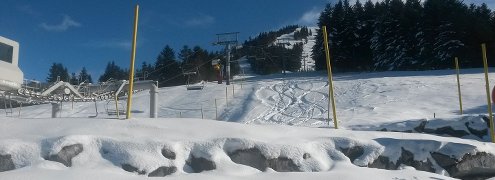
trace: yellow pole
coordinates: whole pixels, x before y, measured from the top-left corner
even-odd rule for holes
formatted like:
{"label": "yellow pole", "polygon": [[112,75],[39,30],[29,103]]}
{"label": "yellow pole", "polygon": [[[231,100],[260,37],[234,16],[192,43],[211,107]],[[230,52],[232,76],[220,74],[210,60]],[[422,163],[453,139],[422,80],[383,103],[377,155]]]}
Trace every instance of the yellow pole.
{"label": "yellow pole", "polygon": [[489,115],[490,125],[490,134],[492,142],[493,143],[495,143],[494,126],[493,122],[492,109],[490,97],[491,96],[490,93],[488,75],[488,68],[486,52],[486,44],[483,43],[481,46],[482,46],[482,52],[484,67],[485,78],[486,84],[487,102]]}
{"label": "yellow pole", "polygon": [[[338,125],[336,113],[335,99],[334,95],[333,84],[332,70],[331,69],[330,56],[328,44],[328,36],[326,28],[326,26],[323,26],[324,44],[326,55],[327,68],[329,85],[329,99],[328,106],[330,106],[330,102],[332,103],[333,117],[334,121],[334,125],[335,129],[338,129]],[[330,121],[330,111],[329,113],[330,107],[328,107],[328,118]]]}
{"label": "yellow pole", "polygon": [[459,76],[460,72],[459,68],[458,59],[459,58],[455,57],[455,63],[457,78],[458,94],[459,97],[460,111],[461,116],[463,113],[462,102],[461,91],[460,84],[460,80]]}
{"label": "yellow pole", "polygon": [[226,99],[226,105],[228,108],[228,86],[226,86],[226,91],[225,95]]}
{"label": "yellow pole", "polygon": [[216,118],[214,119],[218,120],[218,111],[217,104],[217,100],[215,97],[215,109],[216,117],[215,115]]}
{"label": "yellow pole", "polygon": [[133,92],[134,74],[134,69],[136,50],[136,45],[137,35],[138,25],[139,5],[137,5],[136,4],[135,9],[134,25],[133,36],[131,58],[129,78],[129,84],[128,97],[127,104],[126,119],[130,119],[131,117],[132,97]]}

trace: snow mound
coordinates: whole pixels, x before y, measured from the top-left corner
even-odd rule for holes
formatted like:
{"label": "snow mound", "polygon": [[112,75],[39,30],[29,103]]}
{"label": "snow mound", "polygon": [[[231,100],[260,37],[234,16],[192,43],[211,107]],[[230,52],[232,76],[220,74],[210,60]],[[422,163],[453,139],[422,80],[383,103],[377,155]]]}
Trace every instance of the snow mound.
{"label": "snow mound", "polygon": [[452,118],[440,118],[429,120],[425,119],[417,120],[412,120],[400,122],[379,124],[370,126],[360,126],[362,125],[351,126],[352,129],[357,130],[386,131],[397,132],[422,133],[433,134],[438,135],[456,137],[467,139],[473,139],[481,141],[490,142],[491,140],[489,134],[489,118],[485,115],[465,115],[460,117]]}
{"label": "snow mound", "polygon": [[[78,118],[80,119],[30,119],[4,120],[11,128],[17,129],[28,124],[39,126],[39,130],[28,133],[22,130],[8,133],[0,130],[0,156],[10,156],[16,170],[6,170],[7,180],[25,172],[58,170],[58,172],[97,169],[130,176],[164,176],[179,177],[197,173],[206,174],[216,173],[226,175],[233,174],[251,176],[260,172],[333,172],[338,166],[370,167],[395,170],[408,166],[419,170],[458,177],[473,176],[489,176],[495,169],[495,163],[482,164],[478,162],[494,157],[495,145],[473,141],[419,134],[410,134],[405,139],[403,133],[337,130],[322,128],[310,128],[279,126],[262,126],[193,119],[136,119],[128,121]],[[437,160],[450,158],[456,163],[448,166]],[[199,131],[205,127],[209,127],[207,131]],[[51,162],[60,162],[61,166]],[[466,168],[468,163],[473,168]],[[8,137],[19,137],[15,140]]]}

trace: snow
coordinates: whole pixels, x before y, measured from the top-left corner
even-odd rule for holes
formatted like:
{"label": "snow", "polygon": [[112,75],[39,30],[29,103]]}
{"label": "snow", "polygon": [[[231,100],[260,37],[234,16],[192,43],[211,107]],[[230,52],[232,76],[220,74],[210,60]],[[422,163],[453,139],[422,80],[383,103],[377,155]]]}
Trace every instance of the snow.
{"label": "snow", "polygon": [[[309,128],[272,125],[248,125],[218,121],[194,119],[154,119],[140,118],[128,120],[91,119],[89,118],[60,118],[56,119],[3,119],[0,134],[2,138],[2,144],[12,144],[12,146],[1,146],[1,152],[12,154],[15,163],[19,169],[2,173],[1,176],[10,179],[30,176],[49,179],[55,176],[74,176],[80,173],[95,171],[117,178],[126,174],[119,168],[121,164],[130,164],[149,173],[160,166],[174,165],[178,167],[183,167],[189,153],[219,162],[218,168],[202,177],[215,179],[224,176],[235,175],[244,178],[261,176],[260,178],[272,177],[281,178],[287,176],[281,173],[269,173],[262,175],[251,167],[236,165],[225,154],[238,149],[246,149],[252,147],[258,147],[267,158],[276,157],[301,157],[304,152],[311,153],[313,161],[306,162],[298,158],[294,163],[301,164],[303,169],[316,169],[324,172],[316,176],[328,177],[336,173],[349,173],[350,179],[365,176],[350,175],[351,169],[369,171],[368,169],[355,166],[351,168],[338,168],[353,166],[345,156],[335,150],[335,147],[348,147],[360,144],[366,147],[365,154],[357,159],[358,164],[368,164],[386,147],[404,147],[416,153],[415,148],[430,150],[442,146],[447,146],[453,142],[461,142],[473,148],[487,146],[486,152],[495,152],[494,146],[479,142],[421,134],[412,134],[405,137],[400,133],[385,133],[375,134],[364,131],[337,130],[322,128]],[[64,146],[69,145],[79,143],[84,146],[84,151],[73,159],[73,167],[67,168],[42,159],[48,154],[55,154]],[[409,176],[406,170],[383,172],[385,176],[413,177],[440,176],[424,172],[414,172]],[[177,153],[177,160],[171,161],[161,156],[160,151],[163,146],[172,147]],[[190,171],[186,168],[178,168],[177,178],[189,177]],[[431,147],[417,146],[423,139],[434,139],[438,142],[431,141]],[[458,154],[458,146],[450,148],[453,154]],[[25,146],[21,151],[11,147]],[[36,131],[25,127],[36,126]],[[135,176],[131,173],[127,173],[129,179]],[[303,172],[308,177],[315,176]],[[93,177],[99,180],[103,177]]]}
{"label": "snow", "polygon": [[[265,173],[245,173],[249,175],[237,174],[225,174],[221,172],[212,172],[197,174],[189,174],[173,175],[167,176],[167,179],[176,180],[216,179],[214,180],[249,179],[271,180],[275,179],[294,180],[307,179],[324,180],[337,177],[340,179],[359,179],[372,177],[382,179],[453,179],[444,176],[428,173],[424,173],[409,169],[395,171],[391,171],[376,169],[363,168],[350,165],[344,165],[340,164],[333,167],[332,171],[317,173],[306,172],[288,173],[267,172]],[[37,168],[25,169],[9,172],[3,172],[2,179],[30,179],[69,179],[80,180],[91,179],[121,179],[130,180],[145,179],[141,176],[135,175],[125,172],[119,172],[118,170],[109,168],[100,169],[98,173],[94,173],[94,169],[80,168],[82,169],[67,168],[60,170],[56,169],[52,170]],[[51,177],[49,178],[42,178],[44,177]]]}
{"label": "snow", "polygon": [[[380,155],[389,157],[394,163],[398,160],[402,149],[412,152],[415,160],[424,161],[431,158],[430,152],[437,152],[460,159],[466,153],[486,152],[495,154],[495,145],[486,143],[487,139],[444,137],[426,134],[376,131],[384,127],[389,129],[404,130],[417,126],[418,120],[427,120],[430,127],[440,127],[445,123],[450,123],[456,128],[465,128],[462,124],[467,122],[472,124],[471,128],[479,130],[483,127],[478,115],[486,113],[486,100],[482,69],[461,70],[461,86],[465,115],[460,116],[454,70],[410,72],[345,73],[334,75],[337,115],[341,129],[334,129],[327,121],[328,86],[326,72],[291,73],[286,75],[252,76],[237,77],[232,86],[227,86],[208,82],[203,90],[188,92],[184,86],[160,88],[159,97],[159,119],[146,118],[149,114],[149,91],[141,91],[134,95],[132,120],[117,119],[116,116],[106,114],[105,108],[114,108],[113,101],[97,101],[98,115],[95,119],[88,117],[96,115],[94,102],[77,103],[64,103],[60,118],[51,118],[51,105],[47,104],[14,109],[14,117],[0,116],[0,154],[10,154],[17,169],[0,173],[0,179],[141,179],[147,176],[122,170],[121,165],[128,164],[148,173],[162,166],[177,166],[177,172],[167,177],[173,179],[324,179],[334,176],[343,179],[368,179],[372,177],[379,179],[450,179],[445,176],[416,170],[405,166],[400,170],[391,171],[362,167],[368,165]],[[316,172],[283,173],[270,170],[263,172],[251,167],[235,163],[227,155],[241,149],[258,148],[266,158],[289,157],[305,171],[320,171]],[[44,160],[47,156],[57,154],[64,146],[82,143],[84,150],[72,159],[72,167],[66,167],[60,163]],[[190,154],[214,161],[217,165],[216,170],[195,173],[185,164]],[[351,162],[339,149],[363,146],[364,153]],[[165,147],[172,150],[178,155],[174,161],[162,156],[161,151]],[[311,158],[303,160],[304,153],[309,153]]]}

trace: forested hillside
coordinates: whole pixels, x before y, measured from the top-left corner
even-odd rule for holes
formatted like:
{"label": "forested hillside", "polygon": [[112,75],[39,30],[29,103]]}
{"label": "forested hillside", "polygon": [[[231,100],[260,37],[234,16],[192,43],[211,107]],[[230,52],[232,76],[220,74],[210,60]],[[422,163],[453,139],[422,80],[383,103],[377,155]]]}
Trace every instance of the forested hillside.
{"label": "forested hillside", "polygon": [[[426,0],[422,2],[418,0],[387,0],[376,3],[368,1],[363,4],[358,1],[352,5],[346,0],[341,0],[334,4],[328,4],[320,16],[318,23],[318,27],[326,26],[329,34],[332,62],[333,67],[338,71],[364,71],[401,70],[416,70],[443,69],[453,67],[453,57],[459,57],[462,68],[482,66],[481,55],[481,43],[487,43],[488,49],[493,49],[488,56],[495,57],[494,51],[495,23],[494,13],[484,4],[478,6],[473,4],[468,5],[458,0]],[[317,35],[317,42],[313,49],[313,53],[317,70],[326,69],[322,38],[322,33],[320,30]]]}

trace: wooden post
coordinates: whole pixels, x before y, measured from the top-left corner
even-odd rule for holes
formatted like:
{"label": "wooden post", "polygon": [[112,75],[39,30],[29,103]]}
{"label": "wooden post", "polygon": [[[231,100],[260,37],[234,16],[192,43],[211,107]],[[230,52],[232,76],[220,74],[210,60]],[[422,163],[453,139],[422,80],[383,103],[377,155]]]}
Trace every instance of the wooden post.
{"label": "wooden post", "polygon": [[460,80],[459,76],[460,72],[459,68],[458,59],[459,58],[455,57],[455,63],[457,78],[458,94],[459,98],[460,112],[461,116],[463,113],[462,102],[461,91],[460,84]]}
{"label": "wooden post", "polygon": [[324,43],[325,50],[326,56],[327,71],[328,75],[329,89],[329,93],[328,112],[327,117],[330,121],[330,102],[332,105],[333,115],[334,125],[335,129],[338,129],[338,125],[336,113],[335,101],[333,85],[333,80],[331,66],[329,49],[328,42],[328,36],[326,28],[326,26],[323,26],[322,29],[323,29]]}
{"label": "wooden post", "polygon": [[129,77],[129,82],[128,95],[127,106],[126,119],[130,119],[131,118],[132,98],[133,93],[134,77],[134,68],[136,52],[137,30],[138,32],[138,23],[139,9],[139,5],[135,5],[135,10],[134,25],[133,32],[132,45],[131,54],[131,58],[130,67],[129,72],[130,70]]}
{"label": "wooden post", "polygon": [[488,74],[488,68],[486,52],[486,44],[483,43],[481,46],[482,46],[482,52],[484,68],[485,77],[486,85],[487,102],[488,108],[488,114],[490,122],[489,121],[490,127],[490,136],[493,144],[494,142],[495,144],[494,126],[492,109],[490,97],[491,96],[490,93]]}

